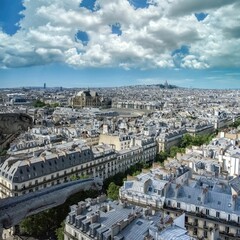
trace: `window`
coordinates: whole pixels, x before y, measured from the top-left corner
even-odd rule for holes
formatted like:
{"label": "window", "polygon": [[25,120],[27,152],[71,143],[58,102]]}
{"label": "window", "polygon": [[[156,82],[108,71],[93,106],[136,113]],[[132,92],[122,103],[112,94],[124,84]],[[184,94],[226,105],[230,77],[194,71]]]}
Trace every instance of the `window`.
{"label": "window", "polygon": [[177,203],[177,208],[180,208],[181,206],[181,205],[178,201]]}
{"label": "window", "polygon": [[196,212],[199,212],[199,207],[196,207]]}
{"label": "window", "polygon": [[209,209],[206,209],[206,215],[209,215]]}
{"label": "window", "polygon": [[194,225],[197,226],[198,226],[198,219],[194,219]]}
{"label": "window", "polygon": [[168,200],[168,206],[171,206],[171,202],[172,201]]}
{"label": "window", "polygon": [[207,238],[208,236],[208,232],[206,231],[204,231],[204,238]]}
{"label": "window", "polygon": [[220,212],[216,212],[216,217],[219,218],[220,216]]}

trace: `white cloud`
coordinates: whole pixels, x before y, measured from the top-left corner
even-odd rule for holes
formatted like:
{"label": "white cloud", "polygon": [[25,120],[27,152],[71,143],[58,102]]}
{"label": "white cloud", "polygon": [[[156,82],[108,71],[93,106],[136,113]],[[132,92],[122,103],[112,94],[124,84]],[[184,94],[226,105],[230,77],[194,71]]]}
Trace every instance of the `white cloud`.
{"label": "white cloud", "polygon": [[[41,0],[37,1],[25,0],[24,5],[26,9],[21,13],[25,16],[19,23],[21,29],[11,37],[0,30],[0,68],[7,68],[46,64],[53,62],[63,62],[75,67],[103,67],[119,66],[126,69],[135,68],[147,69],[152,68],[173,68],[177,67],[201,69],[211,67],[240,67],[240,51],[239,18],[240,5],[237,1],[231,0],[200,1],[184,0],[171,1],[167,0],[155,0],[150,2],[155,4],[145,8],[136,9],[126,0],[97,0],[97,4],[100,6],[99,10],[93,12],[85,8],[79,7],[80,0]],[[178,65],[176,67],[172,51],[180,49],[183,44],[189,47],[189,53],[185,55],[179,54]],[[85,31],[89,37],[89,43],[85,46],[75,39],[77,31]],[[122,35],[111,34],[111,25],[117,23],[121,24]],[[209,15],[199,23],[193,13],[204,11]]]}

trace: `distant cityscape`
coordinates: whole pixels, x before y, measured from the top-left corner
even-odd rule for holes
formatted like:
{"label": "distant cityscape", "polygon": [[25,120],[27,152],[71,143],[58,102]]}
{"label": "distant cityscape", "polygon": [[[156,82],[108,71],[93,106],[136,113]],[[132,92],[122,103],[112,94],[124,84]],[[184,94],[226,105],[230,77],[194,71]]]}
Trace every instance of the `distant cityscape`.
{"label": "distant cityscape", "polygon": [[[240,90],[218,90],[186,89],[171,85],[167,81],[161,85],[135,86],[108,88],[68,89],[64,88],[48,88],[46,84],[41,88],[26,88],[1,90],[0,95],[1,112],[0,117],[1,151],[0,182],[0,221],[2,228],[2,239],[12,239],[21,235],[16,227],[24,218],[62,204],[53,192],[66,187],[66,198],[78,190],[76,186],[67,183],[89,178],[88,188],[95,181],[105,182],[122,173],[127,173],[129,169],[142,163],[141,168],[133,176],[128,175],[121,187],[112,181],[107,191],[101,191],[98,198],[86,199],[76,203],[65,218],[63,235],[65,239],[176,239],[240,239],[240,144]],[[30,208],[24,203],[21,211],[15,209],[25,201],[29,201],[31,195],[32,200],[38,196],[44,196],[35,201],[35,207]],[[85,189],[84,185],[78,185],[79,189]],[[116,189],[110,194],[112,185]]]}

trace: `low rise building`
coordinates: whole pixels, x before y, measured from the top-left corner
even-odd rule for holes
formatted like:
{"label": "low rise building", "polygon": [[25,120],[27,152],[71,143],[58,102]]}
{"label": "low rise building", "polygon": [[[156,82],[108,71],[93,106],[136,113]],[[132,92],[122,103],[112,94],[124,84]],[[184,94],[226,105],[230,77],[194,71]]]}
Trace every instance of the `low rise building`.
{"label": "low rise building", "polygon": [[181,130],[176,130],[165,133],[160,134],[160,135],[161,136],[157,137],[158,149],[159,152],[163,151],[169,151],[172,146],[178,146],[181,141],[184,134],[186,134],[186,130],[184,129],[179,129]]}
{"label": "low rise building", "polygon": [[100,240],[142,240],[167,239],[172,240],[177,239],[191,240],[195,239],[189,236],[184,226],[185,219],[184,214],[176,220],[167,215],[165,216],[159,212],[155,212],[152,208],[143,208],[123,203],[102,201],[105,199],[101,196],[96,199],[88,199],[84,202],[82,201],[75,205],[71,206],[71,210],[66,220],[64,235],[64,240],[89,240],[93,239]]}
{"label": "low rise building", "polygon": [[219,233],[221,239],[229,239],[233,240],[240,239],[240,202],[239,189],[240,181],[238,177],[231,180],[211,177],[211,178],[195,174],[193,175],[191,170],[183,166],[169,171],[158,169],[154,169],[147,173],[143,173],[139,175],[134,179],[125,181],[123,186],[119,191],[120,199],[142,206],[151,206],[157,209],[161,209],[166,214],[172,216],[181,215],[184,211],[186,215],[186,225],[190,235],[200,238],[209,239],[216,239]]}

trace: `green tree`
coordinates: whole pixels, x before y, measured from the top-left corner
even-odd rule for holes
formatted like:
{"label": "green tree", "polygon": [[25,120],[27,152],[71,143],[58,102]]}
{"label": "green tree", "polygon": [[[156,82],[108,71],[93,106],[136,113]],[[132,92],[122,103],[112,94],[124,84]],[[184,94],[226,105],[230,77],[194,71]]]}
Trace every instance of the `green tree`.
{"label": "green tree", "polygon": [[237,128],[240,126],[240,119],[238,120],[237,120],[233,123],[230,125],[230,127]]}
{"label": "green tree", "polygon": [[51,104],[51,107],[55,108],[60,106],[60,104],[56,102],[56,103]]}
{"label": "green tree", "polygon": [[120,186],[117,185],[113,182],[112,181],[109,185],[108,189],[107,190],[107,194],[108,198],[113,199],[111,200],[116,200],[118,199],[119,191]]}
{"label": "green tree", "polygon": [[136,176],[140,174],[142,172],[138,170],[139,171],[134,172],[132,175],[132,176]]}
{"label": "green tree", "polygon": [[168,153],[166,152],[161,151],[161,152],[156,155],[156,162],[158,162],[163,163],[165,159],[166,160],[168,156]]}
{"label": "green tree", "polygon": [[20,232],[21,234],[30,236],[35,237],[41,239],[49,239],[49,236],[53,236],[51,235],[56,234],[56,229],[60,228],[62,223],[65,219],[67,215],[69,212],[69,206],[73,205],[80,201],[84,200],[89,197],[94,198],[98,196],[100,192],[93,190],[89,190],[87,191],[81,191],[75,194],[68,198],[64,204],[37,214],[35,215],[30,216],[24,219],[20,224]]}
{"label": "green tree", "polygon": [[39,100],[37,100],[33,102],[33,106],[37,108],[39,107],[43,107],[47,105],[45,103],[38,99]]}
{"label": "green tree", "polygon": [[189,146],[193,144],[193,137],[189,134],[185,134],[182,139],[180,145],[182,148],[187,148],[185,147]]}
{"label": "green tree", "polygon": [[64,221],[61,223],[61,227],[57,228],[55,232],[55,234],[57,238],[57,240],[64,240],[64,228],[65,222]]}

